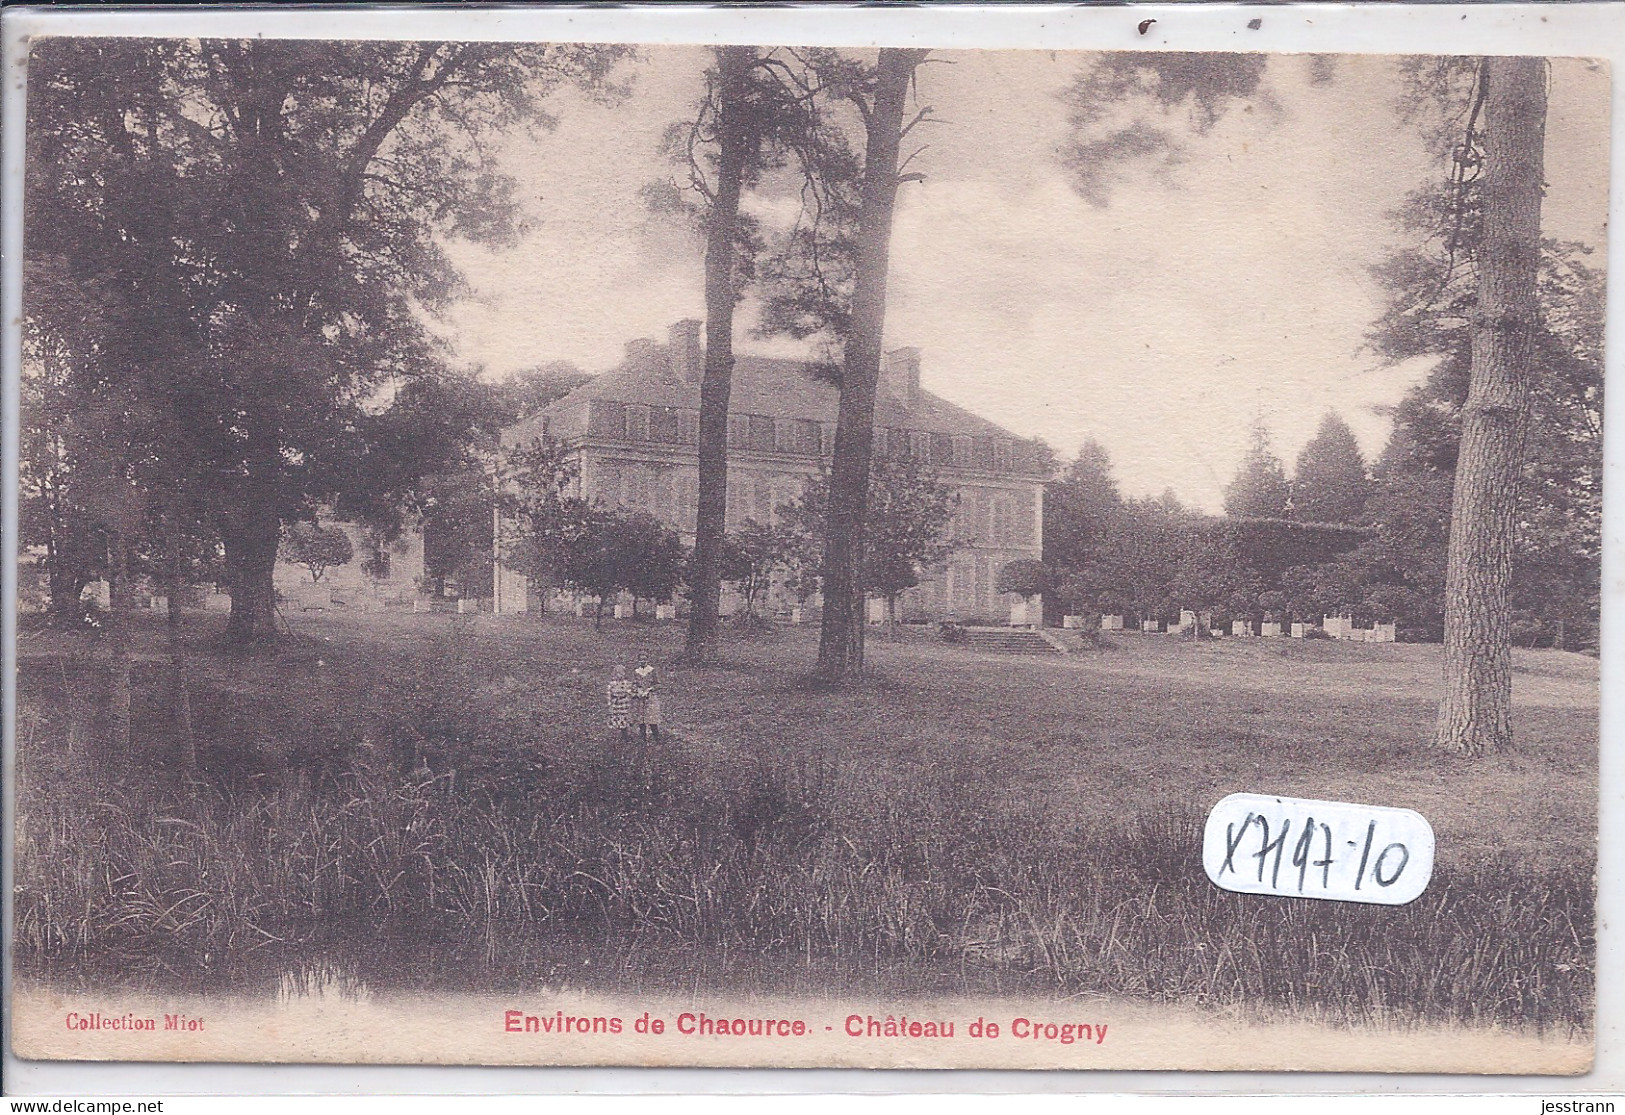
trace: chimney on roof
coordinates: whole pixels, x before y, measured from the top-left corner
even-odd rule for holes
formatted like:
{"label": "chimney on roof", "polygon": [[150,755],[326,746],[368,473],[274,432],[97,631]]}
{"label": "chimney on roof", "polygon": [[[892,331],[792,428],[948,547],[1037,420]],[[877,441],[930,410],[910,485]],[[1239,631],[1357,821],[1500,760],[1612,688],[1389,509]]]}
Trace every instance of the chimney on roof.
{"label": "chimney on roof", "polygon": [[921,350],[917,347],[902,347],[885,352],[880,377],[880,385],[900,401],[905,408],[912,409],[918,398],[920,390],[920,370]]}
{"label": "chimney on roof", "polygon": [[671,371],[680,383],[699,383],[703,375],[704,361],[700,337],[703,322],[695,319],[683,319],[673,324],[669,330],[669,354]]}
{"label": "chimney on roof", "polygon": [[636,368],[642,367],[647,361],[650,355],[657,347],[656,342],[650,338],[638,338],[625,343],[625,362],[629,367]]}

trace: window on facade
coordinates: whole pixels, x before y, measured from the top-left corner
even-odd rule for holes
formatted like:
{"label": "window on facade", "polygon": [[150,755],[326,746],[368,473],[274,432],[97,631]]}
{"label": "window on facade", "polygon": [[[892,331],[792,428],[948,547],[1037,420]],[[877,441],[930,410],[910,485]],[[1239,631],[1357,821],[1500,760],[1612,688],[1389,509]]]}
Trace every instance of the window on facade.
{"label": "window on facade", "polygon": [[763,475],[756,478],[754,486],[754,499],[753,516],[757,522],[765,525],[771,523],[773,519],[774,497],[772,481],[770,477]]}
{"label": "window on facade", "polygon": [[728,419],[728,444],[730,448],[744,448],[748,446],[749,438],[749,416],[741,414],[729,414]]}
{"label": "window on facade", "polygon": [[949,606],[957,610],[974,606],[974,562],[962,559],[955,559],[950,563],[946,576],[947,583],[946,587]]}
{"label": "window on facade", "polygon": [[819,452],[821,456],[828,457],[833,455],[835,440],[836,423],[828,422],[819,423]]}
{"label": "window on facade", "polygon": [[675,511],[677,524],[680,529],[690,531],[696,529],[697,507],[697,474],[685,470],[676,476],[674,497],[676,504]]}
{"label": "window on facade", "polygon": [[380,545],[375,548],[366,564],[365,572],[373,579],[379,581],[384,581],[390,579],[391,567],[391,554],[387,546]]}
{"label": "window on facade", "polygon": [[620,488],[621,482],[619,465],[615,462],[607,461],[601,464],[590,477],[595,489],[588,493],[589,497],[599,499],[611,504],[620,503]]}
{"label": "window on facade", "polygon": [[625,408],[622,404],[606,400],[593,400],[590,405],[589,416],[589,432],[595,436],[609,438],[625,438]]}
{"label": "window on facade", "polygon": [[1017,498],[1013,504],[1012,544],[1025,546],[1033,544],[1035,536],[1035,509],[1029,500]]}
{"label": "window on facade", "polygon": [[679,429],[678,440],[680,444],[693,446],[698,444],[699,415],[697,411],[687,410],[679,410],[678,415],[678,423]]}
{"label": "window on facade", "polygon": [[922,464],[929,465],[933,462],[932,447],[932,438],[930,432],[920,431],[911,431],[910,436],[910,454],[912,459]]}
{"label": "window on facade", "polygon": [[768,416],[752,415],[749,417],[750,427],[750,449],[762,452],[774,452],[776,445],[776,421]]}
{"label": "window on facade", "polygon": [[669,407],[652,407],[649,412],[649,441],[665,444],[673,444],[679,440],[679,429],[678,412]]}
{"label": "window on facade", "polygon": [[796,451],[796,422],[791,419],[774,419],[774,448],[777,453],[792,453]]}
{"label": "window on facade", "polygon": [[1007,439],[995,439],[993,444],[994,456],[994,469],[1002,471],[1007,471],[1011,469],[1013,456],[1012,443]]}
{"label": "window on facade", "polygon": [[991,520],[989,526],[989,540],[996,545],[1006,545],[1010,543],[1012,524],[1012,510],[1010,498],[1006,495],[996,495],[992,501],[991,508]]}
{"label": "window on facade", "polygon": [[976,493],[974,489],[964,489],[959,492],[959,498],[954,507],[952,519],[952,538],[958,541],[974,541],[975,532],[973,528],[974,510],[976,503]]}
{"label": "window on facade", "polygon": [[649,407],[640,405],[629,405],[625,408],[624,425],[624,434],[628,441],[647,441],[649,437]]}
{"label": "window on facade", "polygon": [[952,439],[953,464],[960,467],[970,467],[973,463],[973,439],[966,435],[955,435]]}
{"label": "window on facade", "polygon": [[651,478],[651,496],[650,511],[666,525],[674,525],[676,520],[673,475],[671,469],[661,468]]}

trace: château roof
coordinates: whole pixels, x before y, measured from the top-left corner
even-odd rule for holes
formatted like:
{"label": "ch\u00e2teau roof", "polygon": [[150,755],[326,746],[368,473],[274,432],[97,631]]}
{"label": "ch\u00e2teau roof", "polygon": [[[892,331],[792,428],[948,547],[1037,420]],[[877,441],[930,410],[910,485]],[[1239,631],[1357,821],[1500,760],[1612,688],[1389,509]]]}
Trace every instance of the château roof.
{"label": "ch\u00e2teau roof", "polygon": [[[838,393],[834,386],[815,377],[810,367],[797,361],[739,354],[732,377],[730,413],[831,422],[837,417]],[[697,410],[701,402],[698,382],[685,382],[672,370],[665,346],[654,346],[638,357],[597,376],[541,411],[542,416],[562,412],[588,399]],[[1020,439],[1011,432],[924,389],[916,391],[910,406],[883,387],[876,395],[875,426],[975,437]]]}

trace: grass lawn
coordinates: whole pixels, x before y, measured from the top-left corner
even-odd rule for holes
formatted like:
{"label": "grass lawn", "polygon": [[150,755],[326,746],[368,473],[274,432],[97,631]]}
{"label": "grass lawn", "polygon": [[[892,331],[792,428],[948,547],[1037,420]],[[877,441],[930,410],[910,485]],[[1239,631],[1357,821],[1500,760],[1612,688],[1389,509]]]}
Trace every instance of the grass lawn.
{"label": "grass lawn", "polygon": [[[1598,683],[1595,660],[1551,651],[1515,655],[1516,752],[1467,761],[1427,747],[1437,700],[1438,647],[1251,639],[1202,642],[1130,634],[1066,657],[988,656],[916,635],[870,641],[871,680],[840,694],[806,687],[817,632],[803,628],[730,636],[721,668],[678,668],[679,626],[564,618],[421,615],[293,618],[297,636],[271,652],[221,653],[210,616],[191,627],[191,702],[203,781],[174,772],[159,629],[142,632],[131,757],[84,764],[104,729],[96,695],[106,685],[80,637],[35,632],[20,639],[19,968],[45,982],[92,978],[246,986],[308,972],[313,956],[367,980],[459,989],[584,977],[583,963],[611,987],[752,984],[791,993],[824,987],[1119,996],[1197,1004],[1266,1003],[1305,1015],[1587,1027],[1591,1024]],[[1434,882],[1417,902],[1399,909],[1241,896],[1214,890],[1199,867],[1200,822],[1214,801],[1239,790],[1412,807],[1430,819],[1440,840]],[[611,664],[659,664],[669,736],[657,749],[623,745],[604,725],[603,689]]]}

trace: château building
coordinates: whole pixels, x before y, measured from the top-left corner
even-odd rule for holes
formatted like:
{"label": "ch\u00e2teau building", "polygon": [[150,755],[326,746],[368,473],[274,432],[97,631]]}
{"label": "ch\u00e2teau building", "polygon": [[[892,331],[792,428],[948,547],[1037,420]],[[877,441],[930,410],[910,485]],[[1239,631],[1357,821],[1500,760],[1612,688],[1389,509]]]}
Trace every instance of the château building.
{"label": "ch\u00e2teau building", "polygon": [[[1042,499],[1051,459],[1046,445],[1024,439],[920,387],[920,350],[900,347],[885,356],[875,414],[875,457],[912,458],[960,494],[952,531],[957,547],[943,565],[901,600],[904,618],[1007,621],[1015,599],[995,592],[998,570],[1010,560],[1041,557]],[[580,496],[646,512],[673,526],[690,546],[694,540],[698,479],[697,455],[699,394],[704,362],[700,321],[685,320],[672,325],[666,346],[647,339],[630,342],[623,362],[502,433],[509,446],[551,437],[575,454]],[[798,499],[808,478],[827,468],[833,453],[838,391],[795,361],[738,355],[733,373],[729,421],[728,528],[735,529],[747,519],[772,524],[781,505]],[[499,567],[495,603],[500,611],[524,611],[529,604],[524,577]]]}

